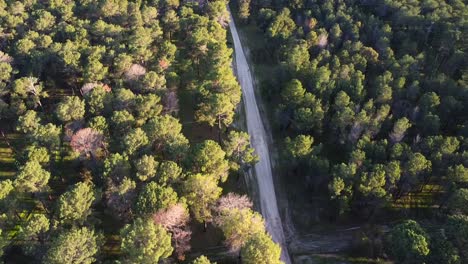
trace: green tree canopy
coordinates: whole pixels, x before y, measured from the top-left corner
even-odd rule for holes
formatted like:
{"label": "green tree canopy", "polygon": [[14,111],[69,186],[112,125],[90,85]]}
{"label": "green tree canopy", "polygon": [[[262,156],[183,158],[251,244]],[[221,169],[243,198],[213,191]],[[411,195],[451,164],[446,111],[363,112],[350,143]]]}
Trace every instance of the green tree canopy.
{"label": "green tree canopy", "polygon": [[207,122],[211,126],[217,125],[221,129],[222,125],[229,126],[233,121],[235,106],[227,95],[215,93],[211,95],[199,105],[199,109],[196,113],[196,120],[200,122]]}
{"label": "green tree canopy", "polygon": [[255,151],[250,145],[250,135],[244,132],[231,131],[228,136],[227,140],[224,141],[224,149],[226,153],[226,156],[230,159],[231,163],[231,168],[235,170],[239,170],[239,168],[246,166],[250,166],[254,164],[258,161],[258,156],[253,152]]}
{"label": "green tree canopy", "polygon": [[59,103],[56,109],[57,118],[63,122],[65,122],[82,119],[85,113],[85,103],[79,97],[75,96],[67,96],[63,101]]}
{"label": "green tree canopy", "polygon": [[290,17],[290,13],[289,9],[285,8],[284,8],[274,19],[268,29],[268,35],[273,38],[285,39],[289,38],[292,34],[296,27],[296,26],[294,22]]}
{"label": "green tree canopy", "polygon": [[20,191],[31,192],[35,193],[36,192],[40,192],[45,190],[51,175],[49,172],[42,168],[39,162],[34,160],[29,161],[19,169],[19,171],[14,182],[15,187]]}
{"label": "green tree canopy", "polygon": [[228,162],[225,158],[226,154],[221,148],[218,143],[212,140],[205,140],[205,141],[196,145],[193,150],[191,157],[192,170],[195,172],[213,176],[214,178],[222,181],[223,182],[227,179],[229,166]]}
{"label": "green tree canopy", "polygon": [[173,249],[171,246],[171,235],[165,231],[165,230],[161,225],[153,223],[152,219],[145,219],[137,218],[132,224],[128,224],[121,230],[120,234],[122,238],[121,247],[124,257],[128,262],[133,263],[151,264],[156,263],[161,259],[168,258],[172,253]]}
{"label": "green tree canopy", "polygon": [[294,79],[289,82],[281,92],[281,96],[284,102],[289,106],[295,106],[301,104],[301,103],[304,99],[304,94],[305,96],[306,91],[303,87],[301,82],[296,79]]}
{"label": "green tree canopy", "polygon": [[149,141],[147,136],[145,132],[140,128],[135,128],[125,135],[123,139],[123,148],[128,155],[132,155],[134,154],[148,145]]}
{"label": "green tree canopy", "polygon": [[278,244],[274,243],[272,239],[268,234],[264,233],[259,233],[252,236],[245,244],[242,248],[241,253],[243,263],[250,264],[281,264],[280,258],[281,252],[281,248]]}
{"label": "green tree canopy", "polygon": [[[230,210],[224,210],[221,214],[216,220],[216,224],[220,227],[223,232],[226,239],[227,244],[233,252],[237,252],[251,239],[256,236],[265,232],[264,220],[260,214],[251,210],[250,208],[238,209],[235,208]],[[275,257],[274,255],[271,257]]]}
{"label": "green tree canopy", "polygon": [[199,174],[195,174],[189,176],[187,180],[184,184],[184,188],[185,196],[193,214],[196,220],[200,222],[207,222],[212,220],[211,208],[219,197],[220,197],[222,190],[217,184],[217,180],[212,176]]}
{"label": "green tree canopy", "polygon": [[217,264],[215,263],[210,262],[210,260],[205,256],[203,255],[199,257],[192,262],[192,264]]}
{"label": "green tree canopy", "polygon": [[147,155],[143,155],[142,157],[135,162],[136,176],[142,181],[146,181],[156,176],[156,173],[158,169],[159,164],[154,157],[154,156]]}
{"label": "green tree canopy", "polygon": [[428,255],[430,251],[429,248],[429,241],[428,237],[426,233],[415,220],[407,220],[402,223],[394,227],[390,233],[389,236],[390,249],[393,257],[400,263],[421,263],[424,259],[424,257]]}
{"label": "green tree canopy", "polygon": [[70,263],[71,264],[90,264],[96,262],[96,256],[99,250],[100,243],[100,239],[93,230],[85,227],[79,229],[75,228],[61,233],[53,239],[45,257],[45,263],[56,264]]}
{"label": "green tree canopy", "polygon": [[144,187],[140,194],[139,194],[136,206],[139,213],[145,215],[155,214],[158,210],[165,209],[177,203],[178,201],[177,193],[170,187],[161,186],[154,182],[151,182],[144,186]]}
{"label": "green tree canopy", "polygon": [[83,224],[91,213],[91,206],[95,199],[95,191],[92,185],[88,183],[80,182],[73,186],[70,190],[61,195],[58,201],[58,218],[64,223],[78,223]]}

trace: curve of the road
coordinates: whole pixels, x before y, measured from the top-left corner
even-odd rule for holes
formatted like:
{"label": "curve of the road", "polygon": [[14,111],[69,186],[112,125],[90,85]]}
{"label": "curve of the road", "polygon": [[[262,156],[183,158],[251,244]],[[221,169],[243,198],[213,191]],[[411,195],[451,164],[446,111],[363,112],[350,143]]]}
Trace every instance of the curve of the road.
{"label": "curve of the road", "polygon": [[235,23],[231,14],[229,25],[234,44],[235,54],[235,60],[238,80],[242,88],[244,105],[245,109],[247,126],[251,139],[251,143],[259,157],[259,161],[254,167],[257,180],[262,216],[265,218],[267,231],[269,232],[276,243],[279,243],[282,249],[281,258],[286,264],[290,264],[291,262],[288,252],[281,219],[278,208],[273,179],[269,152],[267,140],[267,136],[257,104],[255,95],[252,75],[238,35]]}

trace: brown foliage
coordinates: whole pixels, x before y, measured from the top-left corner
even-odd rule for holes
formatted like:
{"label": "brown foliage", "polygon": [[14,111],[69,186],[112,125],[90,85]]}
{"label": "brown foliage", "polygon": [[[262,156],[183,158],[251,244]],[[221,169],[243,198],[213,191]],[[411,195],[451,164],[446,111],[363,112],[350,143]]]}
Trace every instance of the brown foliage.
{"label": "brown foliage", "polygon": [[87,157],[90,155],[95,156],[98,151],[104,146],[104,136],[99,132],[90,128],[86,128],[78,130],[72,137],[70,144],[73,150],[79,152],[81,156]]}
{"label": "brown foliage", "polygon": [[177,114],[179,110],[179,103],[176,92],[175,91],[171,91],[167,93],[164,99],[164,104],[165,112],[169,114]]}
{"label": "brown foliage", "polygon": [[125,78],[128,80],[133,80],[137,79],[141,76],[142,76],[146,73],[146,69],[141,65],[137,64],[132,64],[129,69],[125,72]]}
{"label": "brown foliage", "polygon": [[168,231],[172,234],[172,240],[175,250],[176,257],[180,260],[185,260],[185,252],[189,251],[191,248],[190,244],[191,234],[192,233],[187,225],[189,221],[189,215],[187,210],[184,206],[180,204],[176,204],[166,209],[160,210],[153,215],[153,219],[155,223],[161,225]]}
{"label": "brown foliage", "polygon": [[241,195],[234,193],[231,192],[226,195],[221,197],[217,202],[214,209],[217,213],[220,213],[225,210],[239,209],[252,208],[253,205],[247,195]]}

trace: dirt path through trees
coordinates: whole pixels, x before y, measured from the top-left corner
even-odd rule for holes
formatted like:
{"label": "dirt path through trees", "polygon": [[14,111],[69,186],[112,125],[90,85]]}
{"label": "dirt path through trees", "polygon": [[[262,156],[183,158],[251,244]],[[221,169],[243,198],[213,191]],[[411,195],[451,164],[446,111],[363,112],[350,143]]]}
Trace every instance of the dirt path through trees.
{"label": "dirt path through trees", "polygon": [[267,229],[272,236],[274,241],[280,244],[282,248],[282,260],[287,264],[291,263],[286,244],[282,223],[278,209],[277,201],[273,181],[269,151],[267,143],[267,136],[257,104],[254,91],[252,75],[240,41],[232,15],[229,24],[234,44],[238,80],[242,88],[248,131],[251,137],[251,143],[259,156],[260,160],[255,166],[255,173],[257,177],[259,196],[261,208],[261,212],[266,221]]}

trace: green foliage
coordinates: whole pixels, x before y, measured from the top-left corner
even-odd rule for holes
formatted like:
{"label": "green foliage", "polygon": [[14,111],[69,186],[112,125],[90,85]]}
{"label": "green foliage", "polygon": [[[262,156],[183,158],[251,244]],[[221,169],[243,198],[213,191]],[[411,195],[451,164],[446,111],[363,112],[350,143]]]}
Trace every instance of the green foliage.
{"label": "green foliage", "polygon": [[111,126],[113,134],[118,137],[130,132],[136,121],[135,120],[134,116],[126,110],[121,110],[123,111],[117,111],[113,112],[111,119]]}
{"label": "green foliage", "polygon": [[275,18],[268,29],[268,33],[270,37],[275,38],[285,39],[289,38],[292,34],[296,27],[296,26],[294,22],[290,17],[290,13],[289,9],[285,8],[275,17]]}
{"label": "green foliage", "polygon": [[226,153],[226,157],[231,161],[230,164],[231,169],[238,170],[243,167],[247,166],[251,166],[258,161],[258,156],[253,152],[255,151],[250,145],[250,136],[245,132],[231,131],[228,136],[227,140],[224,141],[224,149]]}
{"label": "green foliage", "polygon": [[[0,229],[0,257],[3,256],[4,250],[4,246],[5,248],[8,244],[8,241],[3,233],[2,229]],[[203,263],[202,261],[201,263]]]}
{"label": "green foliage", "polygon": [[93,230],[86,227],[81,228],[74,228],[68,231],[63,232],[53,239],[45,257],[45,263],[56,264],[62,263],[85,264],[90,264],[96,262],[96,255],[99,253],[100,239]]}
{"label": "green foliage", "polygon": [[420,153],[415,153],[411,154],[408,161],[406,165],[407,170],[410,175],[415,176],[425,172],[427,172],[431,170],[431,161],[427,160],[425,156]]}
{"label": "green foliage", "polygon": [[20,227],[19,234],[20,238],[25,241],[29,241],[23,245],[23,249],[29,256],[35,253],[40,245],[43,241],[44,233],[48,231],[50,227],[50,221],[45,215],[41,214],[33,214],[24,225]]}
{"label": "green foliage", "polygon": [[195,174],[189,176],[183,187],[186,198],[195,219],[200,222],[205,222],[210,221],[212,217],[211,212],[211,206],[213,206],[216,200],[220,197],[222,190],[217,184],[217,180],[212,176],[199,174]]}
{"label": "green foliage", "polygon": [[[186,193],[201,198],[201,206],[193,210],[206,217],[220,194],[219,181],[227,178],[230,161],[240,168],[254,163],[255,156],[244,135],[231,138],[231,148],[238,148],[229,158],[217,143],[199,148],[197,160],[191,158],[196,148],[190,148],[190,142],[202,142],[191,133],[190,141],[184,134],[195,118],[186,115],[195,113],[211,125],[229,126],[233,121],[236,108],[241,99],[241,90],[232,70],[232,49],[228,46],[226,25],[230,18],[226,1],[212,1],[202,8],[179,0],[145,1],[85,0],[71,1],[57,0],[45,1],[28,0],[24,1],[0,1],[0,27],[6,38],[0,54],[0,106],[2,157],[2,175],[8,177],[0,181],[0,199],[5,209],[0,218],[2,230],[0,249],[13,242],[14,250],[8,250],[5,261],[40,263],[91,263],[111,260],[133,263],[154,263],[172,253],[170,236],[160,227],[165,237],[160,249],[150,252],[134,241],[128,243],[118,256],[106,246],[100,253],[100,238],[91,229],[77,229],[83,226],[105,229],[106,240],[113,241],[118,227],[112,221],[131,223],[136,215],[149,217],[178,203],[185,205]],[[189,216],[182,226],[169,227],[167,223],[160,223],[174,234],[175,256],[181,261],[190,247]],[[188,184],[186,176],[195,173],[205,173],[210,181]],[[140,252],[129,254],[130,243]],[[146,240],[158,245],[159,240],[152,237]],[[141,227],[141,234],[147,234],[146,227]]]}
{"label": "green foliage", "polygon": [[13,191],[14,187],[13,182],[10,180],[2,180],[4,181],[0,181],[0,201],[4,199]]}
{"label": "green foliage", "polygon": [[142,181],[146,181],[156,176],[156,173],[158,168],[159,162],[157,162],[153,156],[143,155],[141,158],[136,161],[135,166],[137,173],[136,171],[136,176]]}
{"label": "green foliage", "polygon": [[32,160],[27,162],[20,168],[15,180],[14,179],[14,184],[15,188],[19,191],[30,192],[34,193],[44,191],[48,187],[47,185],[50,178],[50,173],[44,169],[42,167],[38,161]]}
{"label": "green foliage", "polygon": [[137,200],[136,207],[138,212],[143,215],[149,215],[153,214],[162,209],[166,209],[172,205],[176,204],[178,201],[177,193],[170,187],[161,186],[154,182],[151,182],[146,185],[140,193]]}
{"label": "green foliage", "polygon": [[228,163],[225,159],[226,154],[216,142],[212,140],[207,140],[203,142],[196,145],[191,156],[191,161],[192,171],[200,173],[211,176],[215,179],[219,180],[223,182],[226,181],[229,167]]}
{"label": "green foliage", "polygon": [[148,264],[157,262],[161,259],[169,257],[173,250],[171,246],[171,235],[166,232],[162,226],[158,224],[154,224],[152,220],[150,219],[145,220],[138,217],[132,224],[128,224],[121,230],[120,234],[122,238],[121,248],[127,261],[131,263],[137,263]]}
{"label": "green foliage", "polygon": [[282,91],[281,96],[283,100],[286,104],[290,106],[294,106],[300,104],[304,98],[305,93],[306,91],[303,87],[300,81],[296,79],[292,79],[286,86]]}
{"label": "green foliage", "polygon": [[[310,57],[308,49],[309,47],[307,41],[301,41],[294,45],[291,50],[290,50],[285,54],[286,58],[286,63],[290,71],[297,73],[301,71],[306,70],[309,65]],[[286,95],[286,97],[282,93],[282,97],[287,101],[292,97]],[[298,81],[297,79],[293,79],[288,85],[286,89],[294,82]],[[303,98],[298,98],[301,99]]]}
{"label": "green foliage", "polygon": [[176,162],[170,161],[162,161],[158,169],[158,174],[157,172],[158,180],[159,184],[164,185],[168,183],[172,183],[176,182],[181,179],[180,178],[182,173],[182,168],[179,167]]}
{"label": "green foliage", "polygon": [[47,123],[49,124],[37,126],[39,127],[34,131],[33,132],[31,136],[32,140],[43,146],[48,148],[50,150],[57,148],[60,144],[61,143],[60,138],[62,130],[61,127],[59,127],[51,123]]}
{"label": "green foliage", "polygon": [[394,125],[392,133],[390,134],[390,138],[393,142],[397,143],[401,141],[402,140],[404,136],[406,131],[411,127],[411,124],[408,119],[404,117],[396,121]]}
{"label": "green foliage", "polygon": [[[27,107],[31,108],[35,108],[38,106],[42,106],[41,99],[48,97],[47,92],[43,91],[43,87],[42,83],[40,83],[38,79],[34,77],[22,77],[22,78],[15,80],[13,84],[13,92],[12,97],[20,99],[24,101]],[[21,49],[30,49],[29,42],[25,42],[20,44]]]}
{"label": "green foliage", "polygon": [[468,168],[467,168],[461,164],[454,166],[448,168],[448,173],[447,171],[448,177],[451,181],[462,183],[468,182]]}
{"label": "green foliage", "polygon": [[129,176],[131,167],[127,157],[126,155],[122,155],[118,153],[114,153],[109,156],[104,162],[104,171],[103,175],[105,178],[109,178],[109,177],[117,181],[121,181],[125,176]]}
{"label": "green foliage", "polygon": [[250,0],[240,0],[238,1],[239,5],[239,17],[244,20],[246,20],[249,18],[250,14]]}
{"label": "green foliage", "polygon": [[379,164],[373,167],[370,172],[366,172],[362,173],[361,178],[361,183],[359,186],[359,190],[366,196],[371,195],[375,197],[383,197],[387,194],[384,188],[386,183],[386,173],[383,165]]}
{"label": "green foliage", "polygon": [[264,233],[260,233],[253,236],[246,243],[242,248],[241,252],[242,258],[244,263],[249,264],[278,264],[282,263],[280,260],[281,250],[280,246],[274,243],[272,239],[268,234]]}
{"label": "green foliage", "polygon": [[90,183],[79,182],[71,189],[60,196],[58,200],[58,217],[62,223],[76,223],[83,224],[91,213],[91,206],[95,199],[95,192],[92,185],[88,184]]}
{"label": "green foliage", "polygon": [[26,134],[33,133],[40,125],[40,123],[41,119],[37,116],[37,112],[33,110],[28,110],[26,113],[19,117],[18,122],[17,128],[16,129],[21,132]]}
{"label": "green foliage", "polygon": [[468,215],[468,209],[466,205],[468,201],[468,189],[464,188],[460,188],[460,189],[455,190],[451,195],[448,202],[448,207],[451,212],[456,213]]}
{"label": "green foliage", "polygon": [[200,122],[207,122],[211,126],[217,125],[221,129],[221,125],[229,126],[233,122],[234,110],[235,106],[227,95],[223,94],[213,94],[208,97],[206,101],[199,105],[199,109],[196,113],[196,120]]}
{"label": "green foliage", "polygon": [[134,154],[146,146],[149,142],[148,137],[147,137],[145,132],[140,128],[135,128],[125,135],[123,139],[123,148],[129,155],[133,155]]}
{"label": "green foliage", "polygon": [[[466,159],[466,125],[466,114],[461,105],[465,100],[462,92],[467,83],[466,66],[461,62],[467,53],[461,47],[466,46],[466,40],[459,37],[462,32],[459,26],[468,7],[460,2],[412,1],[370,1],[364,8],[355,2],[343,1],[334,2],[326,1],[267,1],[250,4],[252,23],[247,30],[256,38],[255,45],[250,47],[252,60],[260,74],[258,82],[267,98],[272,115],[274,134],[288,143],[284,151],[289,159],[282,164],[288,177],[298,175],[296,188],[302,188],[303,193],[313,192],[315,197],[329,196],[333,201],[325,210],[329,213],[350,213],[368,218],[389,213],[415,197],[425,197],[423,203],[430,215],[433,208],[444,205],[449,195],[437,195],[438,191],[449,194],[463,186],[465,175],[461,161]],[[311,137],[315,140],[314,148],[293,144],[300,136]],[[328,193],[321,187],[328,183]],[[414,213],[411,207],[405,215]],[[432,25],[429,30],[425,25]]]}
{"label": "green foliage", "polygon": [[36,161],[40,163],[41,164],[46,164],[50,161],[50,157],[49,153],[47,149],[43,147],[39,147],[32,145],[25,149],[25,155],[24,155],[26,160]]}
{"label": "green foliage", "polygon": [[[227,243],[231,250],[235,252],[240,250],[247,242],[257,236],[265,233],[264,221],[262,217],[259,213],[255,212],[248,208],[240,209],[235,208],[228,210],[224,210],[218,218],[216,222],[223,232]],[[275,251],[273,251],[273,255],[270,257],[275,258]],[[255,246],[258,248],[260,245],[256,244]]]}
{"label": "green foliage", "polygon": [[56,112],[58,119],[62,121],[62,122],[66,122],[76,120],[83,118],[83,117],[85,113],[85,104],[81,99],[76,96],[69,96],[64,99],[56,108]]}
{"label": "green foliage", "polygon": [[313,150],[312,145],[314,141],[313,137],[305,135],[300,135],[293,139],[287,137],[285,142],[286,148],[286,153],[294,158],[304,158],[308,156],[312,151]]}
{"label": "green foliage", "polygon": [[468,220],[468,216],[459,214],[449,216],[445,227],[448,240],[452,242],[458,249],[460,253],[462,263],[467,261],[468,259]]}
{"label": "green foliage", "polygon": [[[205,256],[203,255],[199,257],[192,262],[192,264],[212,264],[208,258]],[[213,264],[217,264],[215,263],[214,263]]]}
{"label": "green foliage", "polygon": [[125,177],[121,183],[116,183],[112,181],[108,181],[107,189],[105,193],[106,203],[110,209],[113,215],[120,219],[127,220],[134,215],[132,209],[134,206],[135,201],[137,192],[136,191],[136,183],[129,178]]}
{"label": "green foliage", "polygon": [[390,250],[393,256],[401,263],[419,263],[430,253],[429,246],[429,240],[427,235],[423,229],[419,225],[416,221],[411,220],[407,220],[402,223],[394,227],[389,235]]}
{"label": "green foliage", "polygon": [[442,232],[437,232],[435,235],[431,236],[430,245],[430,253],[428,257],[428,263],[434,264],[439,263],[456,264],[461,263],[460,257],[457,249],[453,245],[451,241],[447,240],[446,235]]}
{"label": "green foliage", "polygon": [[101,116],[95,116],[97,117],[93,117],[88,123],[88,126],[96,131],[98,131],[105,135],[108,135],[109,133],[109,129],[107,121],[105,117]]}
{"label": "green foliage", "polygon": [[89,113],[93,115],[102,115],[106,113],[109,109],[109,104],[111,99],[111,95],[108,93],[106,91],[101,85],[99,85],[93,89],[92,90],[92,91],[85,95],[85,99]]}
{"label": "green foliage", "polygon": [[164,115],[149,119],[145,125],[144,130],[148,137],[149,141],[157,151],[162,151],[168,154],[172,157],[179,157],[184,155],[188,148],[189,142],[181,132],[182,126],[179,121],[175,118],[169,115]]}

